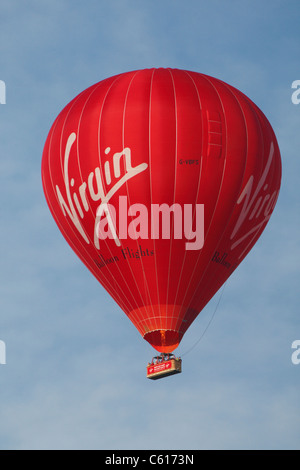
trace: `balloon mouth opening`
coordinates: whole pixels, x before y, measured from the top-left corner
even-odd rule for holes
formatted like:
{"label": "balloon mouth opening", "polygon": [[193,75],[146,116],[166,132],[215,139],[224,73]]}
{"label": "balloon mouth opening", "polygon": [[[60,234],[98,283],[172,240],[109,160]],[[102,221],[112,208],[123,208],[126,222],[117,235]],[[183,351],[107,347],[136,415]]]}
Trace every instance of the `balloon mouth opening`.
{"label": "balloon mouth opening", "polygon": [[144,339],[150,343],[153,348],[160,352],[170,353],[175,350],[178,346],[180,342],[182,335],[178,332],[174,330],[156,330],[149,332],[144,335]]}

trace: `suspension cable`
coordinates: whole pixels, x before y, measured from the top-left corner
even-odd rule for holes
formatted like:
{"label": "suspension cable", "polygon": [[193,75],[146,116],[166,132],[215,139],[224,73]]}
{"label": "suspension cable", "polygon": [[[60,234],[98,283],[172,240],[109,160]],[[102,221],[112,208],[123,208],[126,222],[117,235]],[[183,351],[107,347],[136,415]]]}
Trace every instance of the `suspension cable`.
{"label": "suspension cable", "polygon": [[206,327],[200,337],[194,344],[191,348],[186,351],[185,353],[181,354],[181,358],[182,357],[190,353],[199,343],[202,339],[204,335],[208,329],[213,320],[218,308],[223,295],[226,284],[226,281],[221,291],[221,293],[218,301],[214,311]]}

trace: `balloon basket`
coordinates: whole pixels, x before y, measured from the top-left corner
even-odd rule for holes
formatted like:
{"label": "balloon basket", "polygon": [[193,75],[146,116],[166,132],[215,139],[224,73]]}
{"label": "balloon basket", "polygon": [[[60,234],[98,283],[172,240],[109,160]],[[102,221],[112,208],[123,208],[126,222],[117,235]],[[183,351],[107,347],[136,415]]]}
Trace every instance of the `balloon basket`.
{"label": "balloon basket", "polygon": [[178,358],[173,355],[175,354],[167,353],[161,353],[161,355],[153,357],[151,363],[148,363],[147,370],[147,378],[152,380],[156,380],[162,378],[172,375],[177,374],[182,372],[182,361],[180,357]]}

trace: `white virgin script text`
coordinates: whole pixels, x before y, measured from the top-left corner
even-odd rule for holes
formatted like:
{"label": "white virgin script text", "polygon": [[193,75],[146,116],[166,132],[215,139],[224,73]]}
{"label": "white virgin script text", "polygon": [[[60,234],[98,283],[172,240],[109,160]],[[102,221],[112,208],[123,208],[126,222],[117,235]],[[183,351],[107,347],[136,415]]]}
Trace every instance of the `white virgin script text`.
{"label": "white virgin script text", "polygon": [[[231,246],[231,250],[232,250],[251,235],[252,235],[247,246],[239,256],[239,259],[248,248],[259,231],[270,218],[279,194],[279,190],[274,191],[272,194],[266,192],[268,188],[268,183],[265,183],[272,161],[274,154],[274,144],[271,142],[268,159],[264,171],[255,189],[254,186],[254,178],[252,174],[241,193],[237,202],[238,205],[244,201],[240,214],[230,238],[232,241],[245,221],[251,221],[252,219],[262,217],[255,226],[254,226],[245,234],[240,238],[234,241]],[[263,195],[259,195],[261,190],[266,193]]]}
{"label": "white virgin script text", "polygon": [[[90,197],[93,201],[97,201],[101,200],[101,204],[107,204],[111,198],[127,181],[148,168],[148,163],[143,163],[135,167],[131,167],[131,152],[129,148],[124,148],[121,152],[113,154],[113,164],[114,176],[119,179],[110,189],[105,195],[100,168],[96,167],[94,171],[89,174],[87,183],[83,182],[79,187],[79,196],[74,191],[72,199],[70,187],[73,187],[75,183],[74,178],[70,179],[69,172],[69,160],[71,148],[76,139],[76,135],[73,131],[68,138],[65,150],[63,171],[65,187],[67,198],[67,203],[64,199],[59,188],[56,184],[56,190],[59,202],[61,206],[64,216],[68,215],[74,225],[88,245],[90,241],[81,224],[79,217],[84,218],[84,211],[88,212],[90,208],[87,197],[87,188]],[[109,161],[104,164],[105,179],[108,186],[111,182],[111,175]],[[120,178],[120,161],[121,157],[125,157],[125,174]],[[113,224],[109,213],[107,213],[110,225],[113,226]],[[105,154],[108,155],[110,151],[109,146],[105,150]],[[94,179],[96,183],[97,189],[94,188]]]}

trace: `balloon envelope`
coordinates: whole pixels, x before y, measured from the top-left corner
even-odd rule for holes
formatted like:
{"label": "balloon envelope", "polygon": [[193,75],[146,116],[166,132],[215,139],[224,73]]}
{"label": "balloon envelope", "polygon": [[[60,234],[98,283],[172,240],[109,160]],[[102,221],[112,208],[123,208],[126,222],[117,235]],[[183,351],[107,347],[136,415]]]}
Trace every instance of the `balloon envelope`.
{"label": "balloon envelope", "polygon": [[249,252],[263,231],[275,206],[280,188],[281,172],[280,154],[275,135],[266,117],[254,103],[238,90],[218,79],[194,72],[175,69],[145,69],[121,74],[102,81],[88,88],[71,101],[56,118],[45,143],[42,162],[43,187],[50,210],[61,232],[74,251],[126,314],[144,338],[158,351],[171,352],[176,348],[190,325],[211,298]]}

